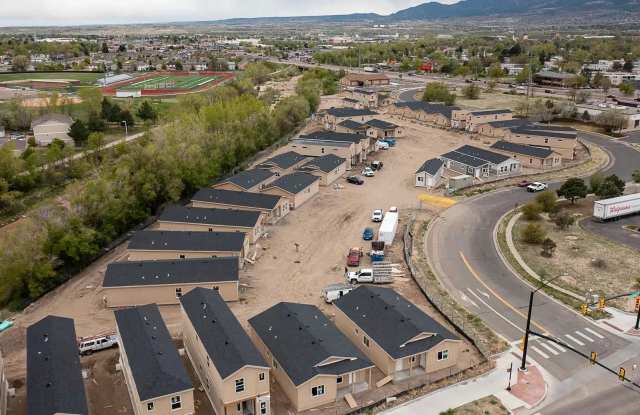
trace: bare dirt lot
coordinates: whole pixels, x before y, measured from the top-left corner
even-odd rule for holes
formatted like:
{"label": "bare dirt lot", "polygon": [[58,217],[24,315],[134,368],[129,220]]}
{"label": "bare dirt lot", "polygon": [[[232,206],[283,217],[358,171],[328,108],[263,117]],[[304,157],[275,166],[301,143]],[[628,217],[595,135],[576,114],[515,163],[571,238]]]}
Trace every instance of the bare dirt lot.
{"label": "bare dirt lot", "polygon": [[[375,208],[387,209],[392,205],[398,207],[403,217],[408,211],[420,207],[418,196],[425,191],[414,187],[414,171],[425,161],[462,144],[467,140],[462,135],[398,120],[392,121],[405,126],[406,137],[398,139],[397,147],[369,156],[384,162],[384,169],[372,178],[367,178],[363,186],[348,185],[343,179],[338,179],[339,188],[327,187],[305,204],[291,213],[277,224],[267,229],[268,237],[259,241],[257,263],[246,268],[241,275],[241,283],[246,284],[239,302],[230,303],[231,308],[243,324],[251,317],[280,301],[303,302],[317,305],[331,317],[333,310],[320,299],[321,289],[328,284],[342,282],[347,250],[352,246],[368,246],[361,238],[363,228],[373,225],[369,217]],[[90,266],[67,283],[42,298],[16,317],[15,326],[0,335],[0,345],[6,358],[9,379],[18,387],[25,376],[25,330],[27,326],[50,314],[74,318],[78,337],[115,329],[113,313],[102,306],[101,282],[108,263],[126,258],[126,245],[121,245]],[[421,308],[429,310],[428,303],[408,274],[391,285]],[[160,310],[171,333],[177,337],[180,333],[180,320],[177,306],[165,306]],[[100,389],[101,399],[99,406],[109,408],[109,395],[113,396],[114,413],[118,412],[115,408],[122,398],[115,389],[110,393]],[[391,252],[391,261],[401,262],[401,240],[398,236]],[[422,209],[438,209],[422,203]],[[359,173],[359,169],[348,173]],[[113,358],[105,354],[105,359]]]}

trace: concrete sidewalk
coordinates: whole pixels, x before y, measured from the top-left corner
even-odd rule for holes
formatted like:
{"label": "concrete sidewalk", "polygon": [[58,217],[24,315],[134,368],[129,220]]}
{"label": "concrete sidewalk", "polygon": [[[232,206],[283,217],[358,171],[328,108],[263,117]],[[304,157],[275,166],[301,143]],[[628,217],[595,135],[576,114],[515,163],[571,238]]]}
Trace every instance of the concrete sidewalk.
{"label": "concrete sidewalk", "polygon": [[520,361],[512,353],[508,352],[497,360],[495,369],[480,377],[445,388],[401,405],[384,412],[385,415],[411,415],[415,414],[426,415],[437,415],[451,408],[455,408],[465,404],[490,395],[495,395],[509,411],[513,411],[519,408],[524,408],[529,406],[506,390],[509,375],[507,371],[513,362],[512,385],[514,385],[518,376],[518,369]]}

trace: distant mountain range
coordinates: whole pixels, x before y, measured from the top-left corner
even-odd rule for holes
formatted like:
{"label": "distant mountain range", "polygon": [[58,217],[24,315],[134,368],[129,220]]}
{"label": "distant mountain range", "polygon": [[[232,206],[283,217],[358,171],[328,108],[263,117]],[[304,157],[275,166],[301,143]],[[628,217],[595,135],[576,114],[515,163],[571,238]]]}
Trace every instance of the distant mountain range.
{"label": "distant mountain range", "polygon": [[588,13],[602,14],[625,13],[640,14],[640,0],[462,0],[457,3],[448,5],[436,2],[430,2],[408,8],[386,16],[373,13],[361,13],[341,15],[312,16],[270,17],[225,19],[216,22],[220,23],[241,25],[246,24],[252,24],[307,23],[361,23],[367,21],[381,23],[392,23],[402,21],[412,21],[468,17],[486,17],[490,16],[513,17],[532,15],[546,15],[556,18],[560,15],[573,15]]}

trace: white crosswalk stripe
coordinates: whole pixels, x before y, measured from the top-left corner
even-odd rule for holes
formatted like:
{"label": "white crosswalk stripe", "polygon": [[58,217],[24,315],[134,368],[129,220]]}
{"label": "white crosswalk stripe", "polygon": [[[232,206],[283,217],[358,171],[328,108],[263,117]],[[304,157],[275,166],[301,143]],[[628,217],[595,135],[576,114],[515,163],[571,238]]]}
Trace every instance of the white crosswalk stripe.
{"label": "white crosswalk stripe", "polygon": [[531,349],[538,353],[541,356],[546,359],[550,358],[549,357],[546,353],[543,352],[538,348],[534,346],[531,346]]}
{"label": "white crosswalk stripe", "polygon": [[601,339],[603,339],[606,337],[593,330],[589,328],[585,328],[585,332],[586,331],[595,336]]}
{"label": "white crosswalk stripe", "polygon": [[560,345],[556,343],[552,342],[548,342],[548,344],[556,348],[561,352],[566,352],[567,350],[567,349]]}
{"label": "white crosswalk stripe", "polygon": [[594,342],[594,340],[586,335],[582,333],[581,332],[576,330],[575,332],[576,334],[577,335],[585,339],[590,342]]}
{"label": "white crosswalk stripe", "polygon": [[582,346],[586,345],[583,342],[568,334],[565,334],[565,338],[566,337],[573,342],[581,346]]}
{"label": "white crosswalk stripe", "polygon": [[541,342],[540,345],[550,352],[554,355],[558,355],[559,353],[558,351],[551,347],[546,343]]}

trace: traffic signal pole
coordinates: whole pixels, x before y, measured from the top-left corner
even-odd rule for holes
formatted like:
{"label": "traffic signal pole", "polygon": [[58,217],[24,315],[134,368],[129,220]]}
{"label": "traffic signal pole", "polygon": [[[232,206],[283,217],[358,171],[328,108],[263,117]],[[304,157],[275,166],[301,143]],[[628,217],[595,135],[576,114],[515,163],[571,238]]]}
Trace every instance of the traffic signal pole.
{"label": "traffic signal pole", "polygon": [[[527,370],[526,364],[526,360],[528,348],[528,343],[530,331],[531,318],[532,314],[533,302],[535,291],[531,291],[530,294],[528,311],[524,341],[523,346],[523,353],[521,365],[520,370],[525,371]],[[639,316],[640,319],[640,313]]]}

